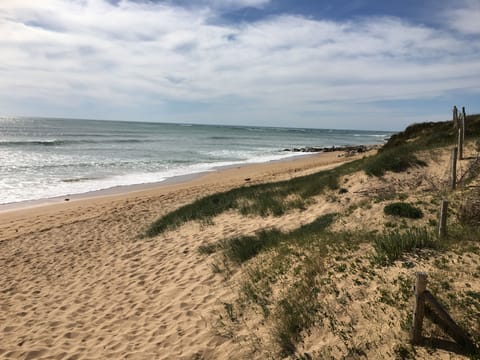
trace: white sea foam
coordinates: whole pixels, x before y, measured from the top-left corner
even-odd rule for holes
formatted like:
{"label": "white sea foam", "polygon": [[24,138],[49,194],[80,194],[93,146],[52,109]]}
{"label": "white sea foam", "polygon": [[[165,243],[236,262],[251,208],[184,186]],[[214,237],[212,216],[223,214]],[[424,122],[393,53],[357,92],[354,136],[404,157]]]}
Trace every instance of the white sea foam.
{"label": "white sea foam", "polygon": [[266,162],[290,157],[308,155],[304,153],[281,152],[283,148],[336,146],[352,144],[380,143],[391,134],[384,132],[373,132],[325,130],[210,126],[110,122],[102,121],[39,119],[12,119],[0,122],[0,184],[1,204],[71,195],[123,186],[161,182],[174,177],[214,170],[219,167]]}
{"label": "white sea foam", "polygon": [[153,172],[145,172],[131,173],[103,178],[69,178],[58,181],[52,181],[52,179],[43,179],[43,181],[37,181],[35,185],[28,181],[14,186],[5,182],[4,179],[0,181],[0,188],[5,190],[1,200],[0,204],[6,204],[16,202],[59,197],[85,193],[113,188],[115,187],[155,183],[160,183],[166,180],[182,176],[199,174],[199,173],[215,171],[221,168],[248,164],[263,163],[281,160],[287,158],[304,156],[309,154],[303,153],[283,153],[281,154],[274,154],[252,157],[248,159],[240,161],[222,161],[207,163],[201,163],[184,166],[179,166],[161,171]]}

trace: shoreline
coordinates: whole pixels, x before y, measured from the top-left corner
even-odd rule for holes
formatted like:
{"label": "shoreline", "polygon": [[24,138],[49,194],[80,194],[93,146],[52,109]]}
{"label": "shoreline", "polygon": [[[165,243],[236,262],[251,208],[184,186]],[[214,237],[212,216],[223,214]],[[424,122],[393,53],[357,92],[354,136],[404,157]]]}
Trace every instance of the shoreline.
{"label": "shoreline", "polygon": [[[0,214],[4,214],[9,212],[62,204],[69,203],[74,203],[83,200],[102,198],[127,196],[131,194],[179,185],[188,185],[188,183],[193,182],[211,174],[221,174],[230,169],[246,169],[260,167],[271,164],[286,163],[294,162],[311,157],[322,156],[329,154],[336,154],[336,157],[341,158],[345,150],[340,147],[331,151],[322,151],[314,152],[310,151],[293,153],[286,157],[266,162],[254,163],[243,163],[219,166],[213,167],[209,170],[182,175],[173,176],[161,181],[128,185],[120,185],[107,188],[78,193],[70,194],[38,199],[26,200],[15,202],[0,204]],[[377,145],[368,145],[369,151],[377,148]]]}
{"label": "shoreline", "polygon": [[[122,211],[127,218],[138,216],[133,210],[124,209],[142,204],[150,209],[160,207],[151,218],[151,222],[160,214],[192,201],[201,197],[243,186],[269,182],[282,181],[335,167],[347,162],[360,158],[363,154],[350,157],[345,157],[335,151],[330,153],[307,154],[303,156],[294,156],[289,160],[285,160],[231,167],[210,172],[184,177],[166,182],[123,187],[113,190],[81,194],[69,197],[70,201],[65,201],[64,197],[12,204],[0,206],[0,244],[5,240],[22,237],[23,235],[41,232],[52,227],[62,227],[73,222],[80,222],[100,216],[108,216],[109,211]],[[168,198],[172,205],[167,206],[163,203]],[[366,154],[373,154],[373,150]]]}

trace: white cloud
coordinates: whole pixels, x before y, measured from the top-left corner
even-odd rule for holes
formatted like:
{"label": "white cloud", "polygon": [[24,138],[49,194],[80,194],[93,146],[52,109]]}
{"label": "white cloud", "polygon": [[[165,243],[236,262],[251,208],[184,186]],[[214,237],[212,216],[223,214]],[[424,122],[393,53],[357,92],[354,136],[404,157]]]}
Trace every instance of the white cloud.
{"label": "white cloud", "polygon": [[205,0],[204,2],[214,7],[226,8],[233,7],[237,8],[254,7],[261,7],[269,3],[271,1],[269,0]]}
{"label": "white cloud", "polygon": [[443,13],[442,20],[446,22],[451,28],[456,30],[462,33],[470,35],[480,35],[480,2],[477,0],[467,0],[462,2],[460,6],[457,4],[454,8],[453,6],[449,8]]}
{"label": "white cloud", "polygon": [[347,22],[319,21],[296,16],[278,16],[252,23],[216,25],[210,23],[214,6],[263,6],[267,0],[243,0],[209,1],[210,7],[191,9],[160,3],[121,1],[116,6],[103,0],[68,1],[62,0],[46,0],[39,2],[4,0],[0,6],[0,45],[2,52],[0,59],[0,96],[6,99],[39,99],[48,103],[75,102],[81,99],[118,106],[148,107],[175,101],[218,103],[231,99],[250,111],[251,116],[270,110],[274,113],[285,114],[326,109],[328,104],[347,104],[385,100],[434,97],[456,89],[478,90],[480,82],[479,44],[442,30],[409,23],[396,18],[376,18]]}

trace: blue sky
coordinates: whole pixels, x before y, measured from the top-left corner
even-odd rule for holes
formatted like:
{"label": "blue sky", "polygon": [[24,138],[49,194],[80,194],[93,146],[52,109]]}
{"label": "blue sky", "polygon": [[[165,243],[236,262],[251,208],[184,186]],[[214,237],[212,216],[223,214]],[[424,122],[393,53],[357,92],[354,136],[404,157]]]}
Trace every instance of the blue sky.
{"label": "blue sky", "polygon": [[450,119],[452,105],[466,106],[467,113],[480,113],[480,0],[446,1],[401,1],[357,0],[347,1],[257,0],[136,1],[130,0],[3,0],[0,4],[0,116],[38,116],[143,121],[329,128],[399,130],[414,122]]}

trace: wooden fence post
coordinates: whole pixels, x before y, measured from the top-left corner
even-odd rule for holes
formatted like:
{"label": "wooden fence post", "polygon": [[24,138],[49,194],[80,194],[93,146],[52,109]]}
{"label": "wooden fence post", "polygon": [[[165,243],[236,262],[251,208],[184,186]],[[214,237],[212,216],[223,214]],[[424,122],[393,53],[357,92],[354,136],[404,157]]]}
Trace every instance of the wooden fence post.
{"label": "wooden fence post", "polygon": [[415,294],[414,303],[413,321],[410,333],[410,340],[413,345],[418,345],[423,343],[424,339],[422,333],[423,320],[425,316],[441,328],[456,341],[458,345],[461,345],[463,349],[474,354],[477,350],[475,344],[470,338],[469,334],[459,327],[434,296],[426,289],[427,283],[427,274],[423,272],[417,272],[416,277],[414,293]]}
{"label": "wooden fence post", "polygon": [[455,147],[452,149],[451,160],[451,188],[454,189],[456,188],[457,178],[456,174],[457,170],[457,157],[458,149],[459,148]]}
{"label": "wooden fence post", "polygon": [[422,341],[422,334],[421,336],[424,315],[425,313],[425,302],[424,293],[426,289],[427,279],[427,274],[419,271],[416,275],[415,292],[415,296],[413,318],[413,322],[410,335],[410,339],[412,344],[420,344]]}
{"label": "wooden fence post", "polygon": [[466,124],[466,119],[467,121],[465,107],[462,107],[462,140],[463,144],[465,140]]}
{"label": "wooden fence post", "polygon": [[458,128],[458,110],[456,106],[454,106],[453,109],[453,122],[454,128]]}
{"label": "wooden fence post", "polygon": [[462,129],[460,126],[458,129],[458,159],[461,160],[463,159],[463,144]]}
{"label": "wooden fence post", "polygon": [[448,313],[431,293],[427,289],[424,293],[424,299],[426,303],[430,306],[433,311],[428,311],[426,314],[427,317],[435,322],[460,345],[464,346],[470,351],[474,350],[475,346],[470,339],[468,335],[463,329],[458,326]]}
{"label": "wooden fence post", "polygon": [[447,232],[447,221],[448,205],[448,201],[446,200],[442,200],[440,216],[439,227],[438,232],[440,240],[441,239],[445,237]]}

